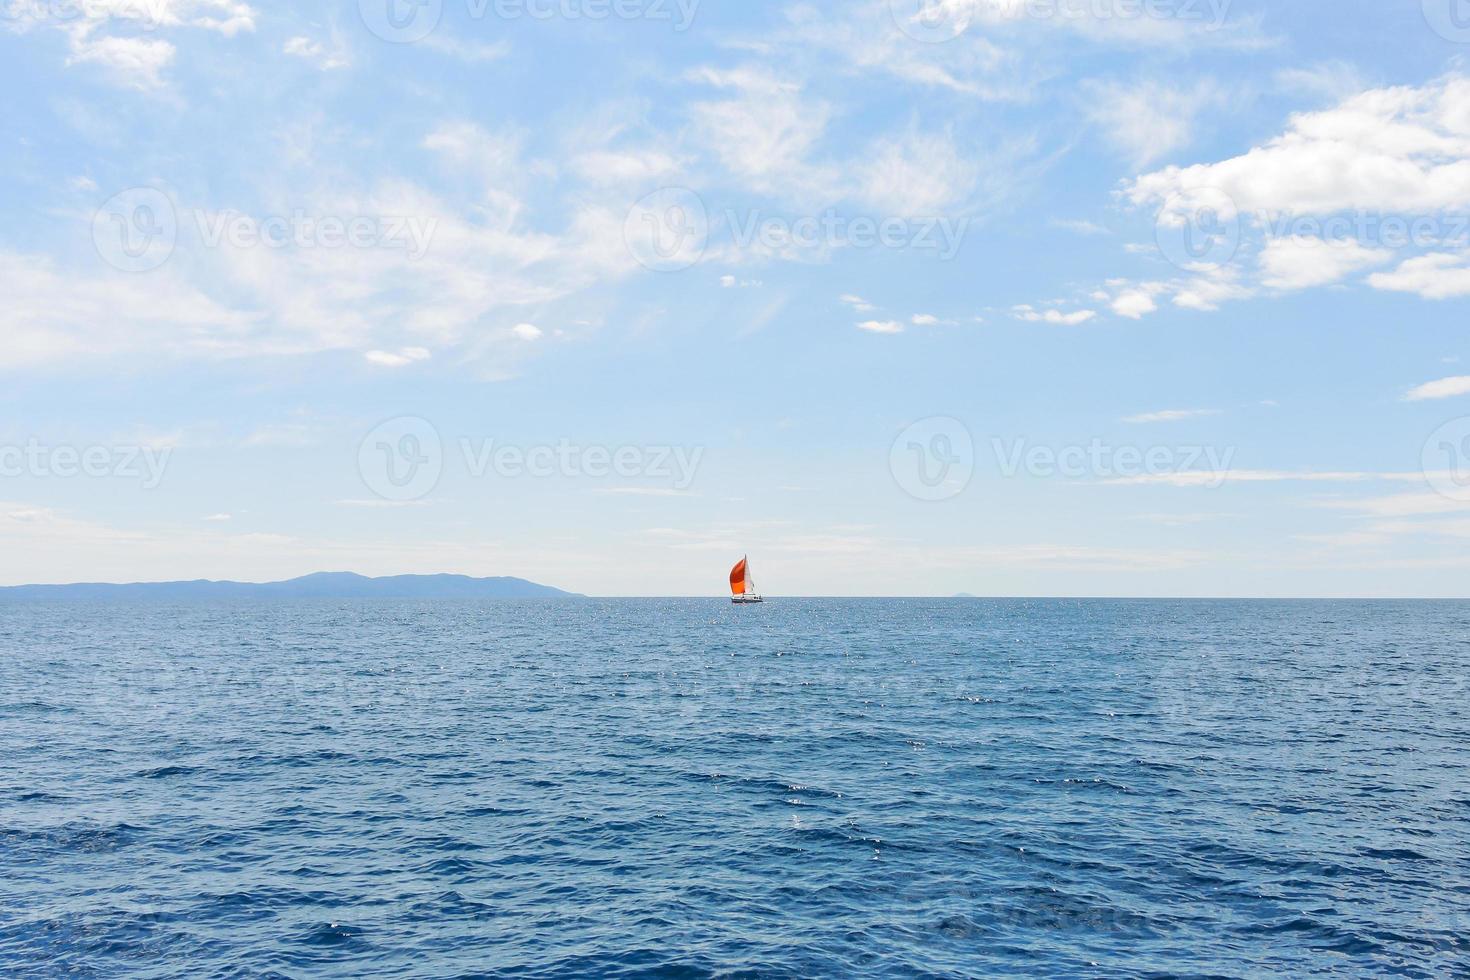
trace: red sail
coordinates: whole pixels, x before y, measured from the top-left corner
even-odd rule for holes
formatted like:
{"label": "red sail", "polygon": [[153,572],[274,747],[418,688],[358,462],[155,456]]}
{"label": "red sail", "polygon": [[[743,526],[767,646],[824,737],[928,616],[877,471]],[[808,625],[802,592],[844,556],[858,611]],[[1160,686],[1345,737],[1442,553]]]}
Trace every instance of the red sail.
{"label": "red sail", "polygon": [[730,582],[732,593],[737,596],[746,594],[746,575],[747,563],[746,559],[742,559],[732,570],[730,574]]}

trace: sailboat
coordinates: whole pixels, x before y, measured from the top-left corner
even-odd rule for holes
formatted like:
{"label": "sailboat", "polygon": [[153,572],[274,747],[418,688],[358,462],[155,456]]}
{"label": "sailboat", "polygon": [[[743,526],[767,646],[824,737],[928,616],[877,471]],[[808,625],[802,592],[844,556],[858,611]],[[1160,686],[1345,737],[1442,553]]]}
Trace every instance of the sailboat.
{"label": "sailboat", "polygon": [[750,568],[748,556],[745,556],[735,565],[730,574],[730,583],[732,594],[732,602],[736,604],[750,604],[763,603],[764,599],[756,593],[755,584]]}

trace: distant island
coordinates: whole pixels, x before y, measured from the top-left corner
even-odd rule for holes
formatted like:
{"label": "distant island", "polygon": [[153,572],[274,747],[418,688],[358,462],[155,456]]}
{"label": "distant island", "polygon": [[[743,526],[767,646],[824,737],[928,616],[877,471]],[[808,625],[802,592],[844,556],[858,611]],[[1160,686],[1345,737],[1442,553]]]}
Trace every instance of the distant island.
{"label": "distant island", "polygon": [[266,583],[250,583],[205,580],[122,584],[89,583],[0,587],[0,601],[22,599],[84,600],[89,599],[160,599],[171,600],[248,598],[265,599],[318,598],[339,599],[362,598],[395,599],[513,599],[579,597],[572,593],[513,577],[476,578],[460,575],[408,575],[373,578],[351,573],[317,573],[285,581]]}

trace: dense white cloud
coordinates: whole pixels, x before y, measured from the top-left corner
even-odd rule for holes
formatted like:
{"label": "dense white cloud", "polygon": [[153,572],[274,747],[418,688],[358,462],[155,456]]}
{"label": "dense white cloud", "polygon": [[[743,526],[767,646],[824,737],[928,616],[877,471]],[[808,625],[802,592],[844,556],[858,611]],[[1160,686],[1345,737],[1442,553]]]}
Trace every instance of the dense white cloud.
{"label": "dense white cloud", "polygon": [[1125,187],[1126,196],[1137,206],[1158,205],[1173,200],[1185,207],[1201,193],[1226,194],[1239,210],[1252,214],[1328,214],[1355,209],[1420,214],[1470,206],[1470,79],[1457,75],[1420,87],[1400,87],[1365,91],[1331,109],[1294,115],[1286,132],[1243,155],[1216,163],[1170,168],[1141,176]]}
{"label": "dense white cloud", "polygon": [[[1470,295],[1470,253],[1441,251],[1417,256],[1414,250],[1454,241],[1460,224],[1450,216],[1470,205],[1470,78],[1454,74],[1422,86],[1374,89],[1348,97],[1331,108],[1293,115],[1285,132],[1242,155],[1214,163],[1169,167],[1126,181],[1121,195],[1133,206],[1156,210],[1158,225],[1173,234],[1224,228],[1240,241],[1163,289],[1178,308],[1206,311],[1271,290],[1292,291],[1357,281],[1377,289],[1410,292],[1435,300]],[[1114,286],[1112,293],[1115,313],[1136,317],[1153,311],[1138,293]],[[1347,82],[1348,74],[1333,70],[1331,90]],[[1396,261],[1398,267],[1357,279],[1361,274]]]}
{"label": "dense white cloud", "polygon": [[1109,300],[1111,310],[1117,315],[1132,319],[1138,319],[1157,310],[1158,306],[1155,297],[1165,287],[1161,284],[1151,283],[1125,288]]}
{"label": "dense white cloud", "polygon": [[1407,259],[1394,270],[1374,274],[1368,280],[1370,285],[1381,290],[1415,293],[1427,299],[1440,300],[1470,296],[1470,252],[1455,253],[1435,253]]}

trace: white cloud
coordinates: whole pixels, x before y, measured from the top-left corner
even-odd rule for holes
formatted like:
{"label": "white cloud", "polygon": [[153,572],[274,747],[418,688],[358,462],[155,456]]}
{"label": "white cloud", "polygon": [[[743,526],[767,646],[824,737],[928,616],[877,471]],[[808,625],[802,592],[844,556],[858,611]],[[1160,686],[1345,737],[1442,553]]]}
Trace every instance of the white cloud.
{"label": "white cloud", "polygon": [[1126,486],[1162,486],[1215,488],[1225,483],[1269,483],[1292,482],[1321,483],[1359,483],[1377,481],[1400,482],[1424,482],[1426,474],[1421,472],[1300,471],[1227,469],[1223,470],[1193,470],[1115,478],[1101,481],[1107,485]]}
{"label": "white cloud", "polygon": [[1108,235],[1108,229],[1094,222],[1083,219],[1053,219],[1050,223],[1055,227],[1065,229],[1081,235],[1092,236]]}
{"label": "white cloud", "polygon": [[242,445],[249,448],[270,447],[301,448],[312,446],[318,442],[318,434],[314,427],[305,423],[279,423],[262,426],[251,433],[243,440]]}
{"label": "white cloud", "polygon": [[426,48],[451,56],[468,63],[482,63],[500,59],[508,55],[511,49],[509,43],[504,41],[492,43],[473,42],[450,36],[442,31],[435,31],[418,43]]}
{"label": "white cloud", "polygon": [[1456,75],[1421,87],[1401,87],[1371,90],[1352,97],[1332,109],[1294,115],[1286,132],[1243,155],[1212,164],[1168,168],[1141,176],[1127,185],[1124,193],[1137,206],[1162,203],[1179,194],[1187,200],[1204,193],[1224,193],[1244,212],[1268,214],[1327,214],[1354,209],[1417,214],[1470,206],[1470,112],[1470,79]]}
{"label": "white cloud", "polygon": [[936,216],[969,197],[977,183],[978,170],[968,157],[960,153],[951,134],[927,134],[913,133],[903,139],[881,139],[870,148],[858,171],[858,196],[864,203],[898,217]]}
{"label": "white cloud", "polygon": [[987,39],[982,31],[968,31],[948,44],[920,45],[897,29],[893,19],[896,9],[888,0],[861,0],[842,6],[839,15],[807,5],[794,6],[787,11],[791,28],[762,46],[768,51],[784,47],[789,50],[822,49],[836,55],[852,73],[863,75],[884,72],[906,83],[936,88],[986,100],[1019,100],[1025,98],[1030,74],[1024,74],[1011,53]]}
{"label": "white cloud", "polygon": [[1260,259],[1264,285],[1273,289],[1292,290],[1329,285],[1340,281],[1354,272],[1390,261],[1392,253],[1385,249],[1367,247],[1352,239],[1328,240],[1303,236],[1269,238]]}
{"label": "white cloud", "polygon": [[911,317],[911,323],[916,326],[933,326],[941,324],[940,318],[930,314],[916,314]]}
{"label": "white cloud", "polygon": [[1239,272],[1229,266],[1220,266],[1175,285],[1172,303],[1181,308],[1204,312],[1215,312],[1224,302],[1247,299],[1255,295],[1255,289],[1240,282]]}
{"label": "white cloud", "polygon": [[1048,309],[1040,312],[1029,305],[1022,305],[1013,308],[1013,315],[1018,319],[1028,322],[1040,322],[1054,325],[1075,326],[1088,322],[1096,317],[1096,312],[1092,310],[1079,310],[1067,314],[1055,309]]}
{"label": "white cloud", "polygon": [[68,16],[54,17],[55,4],[21,2],[8,4],[10,29],[24,31],[48,25],[65,32],[69,41],[68,65],[89,64],[100,66],[116,84],[141,90],[159,89],[164,83],[163,72],[173,61],[177,50],[171,41],[148,34],[163,29],[194,28],[231,36],[254,28],[255,11],[248,4],[234,0],[89,0],[65,5]]}
{"label": "white cloud", "polygon": [[108,36],[92,38],[88,32],[74,31],[67,64],[94,64],[104,68],[119,85],[144,90],[155,89],[163,86],[163,71],[173,62],[176,52],[175,46],[166,40]]}
{"label": "white cloud", "polygon": [[1440,399],[1470,394],[1470,376],[1456,376],[1442,379],[1420,385],[1412,389],[1404,396],[1406,401],[1415,401]]}
{"label": "white cloud", "polygon": [[583,178],[594,183],[632,183],[641,185],[676,175],[685,167],[687,162],[668,153],[652,149],[616,151],[604,149],[579,154],[572,161],[572,169]]}
{"label": "white cloud", "polygon": [[1223,103],[1223,94],[1212,84],[1200,82],[1189,88],[1177,88],[1158,81],[1128,82],[1096,82],[1087,86],[1084,93],[1087,101],[1085,110],[1090,120],[1102,133],[1105,139],[1126,156],[1135,167],[1146,166],[1169,154],[1186,146],[1192,141],[1195,117],[1206,108]]}
{"label": "white cloud", "polygon": [[1132,424],[1144,424],[1179,421],[1195,418],[1214,416],[1222,414],[1219,410],[1209,409],[1196,409],[1192,410],[1166,410],[1127,417],[1122,421]]}
{"label": "white cloud", "polygon": [[599,494],[612,495],[659,497],[681,497],[698,496],[687,491],[668,488],[620,487],[616,488],[596,488],[593,492]]}
{"label": "white cloud", "polygon": [[534,341],[540,339],[543,335],[543,331],[538,327],[529,323],[521,323],[516,325],[512,329],[512,333],[519,339],[525,341]]}
{"label": "white cloud", "polygon": [[840,301],[852,307],[856,312],[863,313],[872,312],[878,308],[861,297],[853,294],[846,294],[840,297]]}
{"label": "white cloud", "polygon": [[1376,273],[1369,277],[1369,285],[1380,290],[1416,293],[1425,299],[1440,300],[1470,296],[1470,252],[1455,253],[1436,253],[1407,259],[1393,271]]}
{"label": "white cloud", "polygon": [[492,132],[474,123],[461,121],[441,124],[426,136],[422,145],[441,156],[449,167],[458,173],[472,173],[480,177],[486,202],[495,209],[492,217],[503,227],[510,225],[520,216],[522,205],[519,194],[530,170],[522,155],[522,140],[519,134],[511,132]]}
{"label": "white cloud", "polygon": [[258,316],[228,308],[189,285],[165,267],[144,278],[120,273],[100,275],[58,270],[50,260],[0,251],[0,281],[5,282],[6,300],[0,307],[0,325],[6,340],[0,351],[0,369],[23,368],[90,357],[113,357],[128,353],[153,357],[207,354],[228,344],[230,338],[248,336],[258,325]]}
{"label": "white cloud", "polygon": [[422,347],[408,347],[395,352],[379,350],[371,350],[364,354],[365,359],[374,364],[386,367],[395,368],[430,359],[432,352]]}
{"label": "white cloud", "polygon": [[[1470,510],[1470,502],[1462,501],[1434,492],[1419,492],[1398,494],[1382,497],[1348,500],[1330,500],[1318,502],[1321,507],[1348,511],[1380,517],[1395,518],[1455,513]],[[1420,480],[1424,479],[1424,474],[1419,474]]]}
{"label": "white cloud", "polygon": [[318,68],[325,71],[348,67],[350,62],[344,47],[340,41],[335,42],[330,49],[322,43],[303,36],[295,36],[288,39],[283,46],[282,50],[284,54],[315,62]]}
{"label": "white cloud", "polygon": [[1144,316],[1157,310],[1158,306],[1154,298],[1153,291],[1147,288],[1131,288],[1125,290],[1112,299],[1110,307],[1115,314],[1132,319],[1140,319]]}
{"label": "white cloud", "polygon": [[1279,89],[1292,90],[1335,103],[1340,102],[1367,87],[1361,74],[1354,66],[1342,61],[1333,61],[1306,68],[1288,68],[1278,71],[1275,76],[1276,85]]}
{"label": "white cloud", "polygon": [[216,513],[218,514],[209,515],[203,518],[204,521],[217,523],[228,522],[232,520],[233,516],[227,513]]}
{"label": "white cloud", "polygon": [[826,199],[834,196],[835,175],[808,158],[825,131],[832,111],[825,102],[804,97],[800,83],[781,80],[769,69],[753,66],[729,70],[703,68],[688,73],[687,80],[734,93],[731,98],[693,103],[690,108],[695,130],[731,175],[743,181],[751,190],[793,196],[813,194]]}
{"label": "white cloud", "polygon": [[870,320],[857,324],[858,329],[879,334],[898,334],[904,332],[904,326],[900,322],[891,320],[884,321]]}

